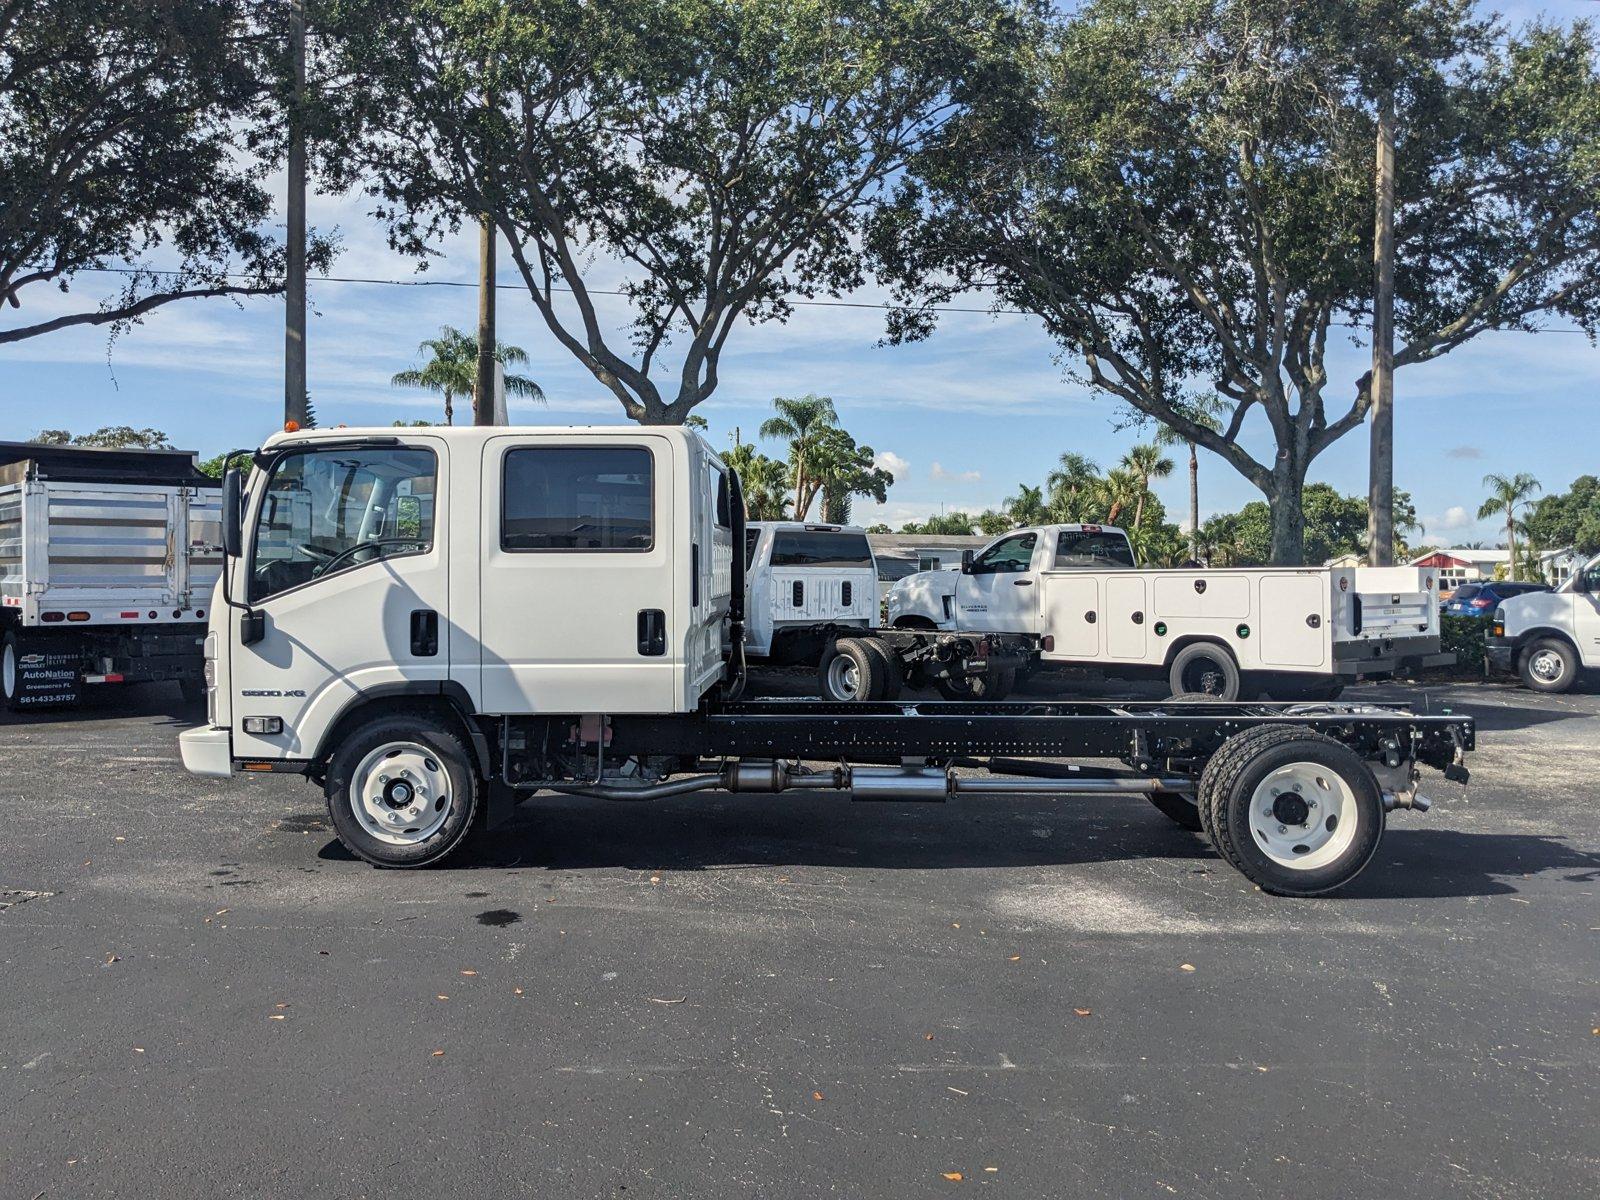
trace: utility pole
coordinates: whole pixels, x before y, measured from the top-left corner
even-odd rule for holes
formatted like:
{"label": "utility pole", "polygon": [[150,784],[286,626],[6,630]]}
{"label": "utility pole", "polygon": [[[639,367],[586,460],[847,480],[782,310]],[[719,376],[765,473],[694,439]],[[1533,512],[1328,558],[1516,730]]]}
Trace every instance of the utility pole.
{"label": "utility pole", "polygon": [[474,392],[474,425],[485,426],[495,424],[494,399],[495,392],[496,342],[495,273],[496,231],[491,217],[486,213],[480,216],[479,245],[479,276],[476,381]]}
{"label": "utility pole", "polygon": [[1393,566],[1393,436],[1394,278],[1395,256],[1394,233],[1394,183],[1395,133],[1394,94],[1391,86],[1379,98],[1375,180],[1376,200],[1374,259],[1376,284],[1373,321],[1372,412],[1368,508],[1369,563],[1374,566]]}
{"label": "utility pole", "polygon": [[304,112],[306,75],[305,56],[305,0],[289,0],[289,39],[293,84],[288,116],[287,200],[286,205],[287,247],[285,301],[285,423],[294,422],[301,429],[312,425],[307,396],[306,339],[306,157]]}

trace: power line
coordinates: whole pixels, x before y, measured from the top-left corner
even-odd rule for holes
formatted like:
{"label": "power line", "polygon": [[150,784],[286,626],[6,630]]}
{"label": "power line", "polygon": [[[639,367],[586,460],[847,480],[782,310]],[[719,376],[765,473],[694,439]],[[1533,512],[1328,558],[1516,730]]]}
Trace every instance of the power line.
{"label": "power line", "polygon": [[[409,288],[442,287],[477,290],[478,282],[435,279],[402,280],[365,277],[324,275],[307,275],[307,281]],[[796,307],[815,307],[891,311],[897,306],[887,303],[789,298],[785,302]],[[1020,310],[945,305],[922,310],[943,313],[1037,317],[1036,313]],[[85,267],[80,271],[129,275],[181,276],[183,272],[154,269],[106,267]],[[1496,332],[1585,334],[1583,329],[1572,327],[1553,327],[1537,330],[1500,330]],[[626,297],[630,294],[619,289],[585,288],[585,294]],[[519,292],[526,290],[522,283],[496,282],[495,289]],[[1333,322],[1338,326],[1348,328],[1367,328],[1362,324],[1351,322]],[[574,290],[568,287],[552,287],[552,291],[573,295]],[[229,274],[222,277],[231,280],[249,279],[254,277]]]}

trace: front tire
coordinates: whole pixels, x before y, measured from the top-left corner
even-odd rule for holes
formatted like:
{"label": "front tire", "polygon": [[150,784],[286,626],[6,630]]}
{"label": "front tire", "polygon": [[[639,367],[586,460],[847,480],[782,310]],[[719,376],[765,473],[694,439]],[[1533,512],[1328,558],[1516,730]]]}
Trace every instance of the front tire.
{"label": "front tire", "polygon": [[1518,673],[1523,685],[1533,691],[1553,694],[1568,692],[1576,681],[1581,666],[1574,648],[1562,639],[1547,637],[1534,640],[1525,648],[1519,657]]}
{"label": "front tire", "polygon": [[0,700],[7,711],[18,711],[20,707],[21,681],[21,671],[19,661],[18,638],[15,630],[7,630],[4,635],[3,644],[0,648]]}
{"label": "front tire", "polygon": [[348,736],[329,760],[325,788],[330,819],[342,844],[356,856],[377,867],[418,867],[438,862],[455,850],[470,831],[480,792],[480,779],[458,732],[427,714],[403,714],[376,719]]}
{"label": "front tire", "polygon": [[1323,894],[1350,883],[1365,867],[1377,850],[1386,823],[1381,793],[1374,775],[1357,754],[1339,742],[1303,727],[1261,727],[1230,738],[1209,762],[1202,776],[1199,800],[1214,847],[1231,864],[1265,892],[1302,898]]}

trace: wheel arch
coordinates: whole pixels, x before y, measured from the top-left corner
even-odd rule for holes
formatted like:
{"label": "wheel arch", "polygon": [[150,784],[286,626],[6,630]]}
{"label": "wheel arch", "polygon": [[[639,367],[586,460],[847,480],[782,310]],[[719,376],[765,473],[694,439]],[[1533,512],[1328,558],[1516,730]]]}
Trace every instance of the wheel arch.
{"label": "wheel arch", "polygon": [[399,682],[382,684],[366,690],[349,702],[330,725],[317,746],[311,760],[321,768],[351,731],[375,715],[391,715],[398,709],[427,713],[439,718],[462,734],[484,781],[496,777],[488,740],[475,718],[475,710],[466,688],[457,681]]}
{"label": "wheel arch", "polygon": [[1239,669],[1239,656],[1232,646],[1220,637],[1210,634],[1184,634],[1173,641],[1166,654],[1162,665],[1164,670],[1170,670],[1175,659],[1184,650],[1191,646],[1201,644],[1215,646],[1229,656],[1235,667]]}
{"label": "wheel arch", "polygon": [[1570,632],[1556,627],[1539,626],[1525,631],[1518,635],[1514,644],[1515,650],[1519,653],[1535,640],[1550,638],[1561,641],[1571,648],[1577,656],[1581,665],[1582,659],[1581,650]]}

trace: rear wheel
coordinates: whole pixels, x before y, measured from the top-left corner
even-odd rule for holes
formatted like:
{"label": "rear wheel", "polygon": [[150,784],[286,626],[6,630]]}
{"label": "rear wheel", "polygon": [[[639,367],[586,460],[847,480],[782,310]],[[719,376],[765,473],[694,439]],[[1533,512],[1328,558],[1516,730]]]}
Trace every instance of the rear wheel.
{"label": "rear wheel", "polygon": [[7,630],[4,636],[3,646],[0,650],[0,698],[8,711],[18,711],[19,705],[21,675],[19,662],[18,639],[14,630]]}
{"label": "rear wheel", "polygon": [[1519,659],[1519,675],[1523,684],[1531,690],[1548,693],[1564,693],[1573,686],[1579,671],[1578,657],[1572,646],[1559,638],[1541,638],[1533,641],[1524,649]]}
{"label": "rear wheel", "polygon": [[1241,695],[1241,676],[1233,656],[1225,647],[1212,643],[1195,643],[1181,649],[1174,658],[1169,671],[1169,686],[1173,696],[1196,695],[1222,701],[1236,701]]}
{"label": "rear wheel", "polygon": [[336,751],[329,762],[325,788],[331,822],[345,848],[371,864],[384,867],[418,867],[441,860],[459,845],[470,829],[480,789],[476,770],[458,733],[424,713],[384,717],[356,730]]}
{"label": "rear wheel", "polygon": [[880,693],[873,698],[891,701],[899,699],[904,683],[904,675],[899,659],[881,639],[875,638],[862,639],[868,653],[877,659],[882,683]]}
{"label": "rear wheel", "polygon": [[1302,727],[1265,727],[1234,736],[1212,758],[1203,774],[1199,799],[1211,839],[1220,854],[1267,893],[1291,896],[1314,896],[1339,888],[1356,877],[1376,852],[1385,824],[1381,793],[1372,772],[1356,753],[1337,741]]}
{"label": "rear wheel", "polygon": [[868,639],[841,638],[826,650],[819,665],[819,687],[823,699],[838,702],[852,702],[872,700],[882,696],[884,687],[884,667],[878,655],[869,649]]}

